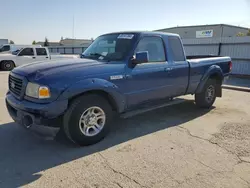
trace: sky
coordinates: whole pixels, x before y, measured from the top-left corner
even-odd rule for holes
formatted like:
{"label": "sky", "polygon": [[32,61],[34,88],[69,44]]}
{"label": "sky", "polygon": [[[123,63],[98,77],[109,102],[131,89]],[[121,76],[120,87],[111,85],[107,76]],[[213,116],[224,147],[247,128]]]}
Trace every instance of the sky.
{"label": "sky", "polygon": [[17,44],[31,44],[33,40],[38,41],[44,41],[46,36],[50,42],[58,42],[62,37],[66,38],[77,38],[86,39],[95,38],[100,34],[117,31],[140,30],[153,30],[177,26],[192,25],[219,24],[230,24],[242,26],[250,28],[250,0],[0,0],[0,11],[1,15],[0,24],[0,38],[6,38],[13,41]]}

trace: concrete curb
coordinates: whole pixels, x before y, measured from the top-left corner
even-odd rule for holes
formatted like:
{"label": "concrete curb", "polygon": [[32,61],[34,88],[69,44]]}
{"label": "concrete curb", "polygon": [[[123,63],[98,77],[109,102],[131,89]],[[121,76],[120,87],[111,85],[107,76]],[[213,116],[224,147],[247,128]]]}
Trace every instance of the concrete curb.
{"label": "concrete curb", "polygon": [[229,85],[222,85],[223,90],[224,89],[228,89],[233,90],[246,92],[250,92],[250,88],[245,87],[241,87]]}

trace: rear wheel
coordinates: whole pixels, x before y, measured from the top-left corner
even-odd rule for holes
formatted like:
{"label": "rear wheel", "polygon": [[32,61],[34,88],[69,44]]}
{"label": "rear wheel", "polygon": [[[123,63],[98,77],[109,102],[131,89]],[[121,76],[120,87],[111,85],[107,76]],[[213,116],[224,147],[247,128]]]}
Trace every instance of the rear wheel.
{"label": "rear wheel", "polygon": [[216,85],[217,83],[215,79],[209,79],[205,85],[201,93],[199,93],[195,94],[195,102],[197,106],[204,108],[210,108],[212,106],[216,99]]}
{"label": "rear wheel", "polygon": [[2,61],[1,64],[1,69],[5,71],[11,71],[13,68],[14,70],[15,64],[11,61]]}
{"label": "rear wheel", "polygon": [[106,136],[109,131],[113,115],[111,106],[103,97],[96,95],[88,95],[77,98],[73,101],[69,108],[64,117],[64,123],[63,128],[65,133],[70,140],[82,146],[87,145],[95,144],[101,140]]}

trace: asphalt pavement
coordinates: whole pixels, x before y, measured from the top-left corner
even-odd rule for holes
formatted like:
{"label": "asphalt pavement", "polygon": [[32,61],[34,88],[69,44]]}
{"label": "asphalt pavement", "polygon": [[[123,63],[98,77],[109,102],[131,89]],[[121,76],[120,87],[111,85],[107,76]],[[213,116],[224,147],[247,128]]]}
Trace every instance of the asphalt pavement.
{"label": "asphalt pavement", "polygon": [[133,117],[129,119],[116,121],[111,133],[100,143],[86,147],[78,147],[66,141],[63,134],[59,133],[54,137],[46,137],[34,132],[28,131],[13,122],[6,110],[4,98],[7,88],[7,72],[0,72],[0,178],[0,187],[64,187],[99,188],[113,188],[142,187],[149,188],[153,187],[160,188],[209,188],[214,187],[219,188],[250,188],[250,182],[250,97],[250,93],[230,90],[223,90],[223,97],[216,100],[214,107],[209,110],[199,109],[194,105],[193,96],[185,96],[186,102]]}

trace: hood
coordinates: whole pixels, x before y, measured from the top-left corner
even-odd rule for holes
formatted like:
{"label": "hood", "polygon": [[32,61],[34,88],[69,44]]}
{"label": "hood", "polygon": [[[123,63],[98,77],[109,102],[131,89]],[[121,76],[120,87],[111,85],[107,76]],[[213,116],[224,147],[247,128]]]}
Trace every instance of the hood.
{"label": "hood", "polygon": [[5,57],[16,57],[16,55],[14,55],[11,53],[0,52],[0,58]]}
{"label": "hood", "polygon": [[70,82],[75,82],[77,78],[77,80],[85,78],[91,75],[94,77],[98,75],[102,75],[107,73],[120,72],[125,69],[123,69],[125,64],[110,63],[88,59],[68,59],[64,60],[57,60],[42,62],[31,63],[15,68],[12,72],[26,77],[30,81],[36,82],[40,81],[45,84],[46,83],[50,83],[55,80],[56,82],[61,81],[69,83]]}
{"label": "hood", "polygon": [[96,60],[82,59],[70,59],[58,60],[59,59],[56,60],[44,61],[26,64],[18,67],[13,70],[14,73],[20,74],[28,77],[34,74],[38,74],[36,73],[42,74],[45,76],[52,74],[59,73],[66,71],[72,70],[73,69],[77,69],[88,66],[97,66],[103,64],[103,63],[95,61]]}

